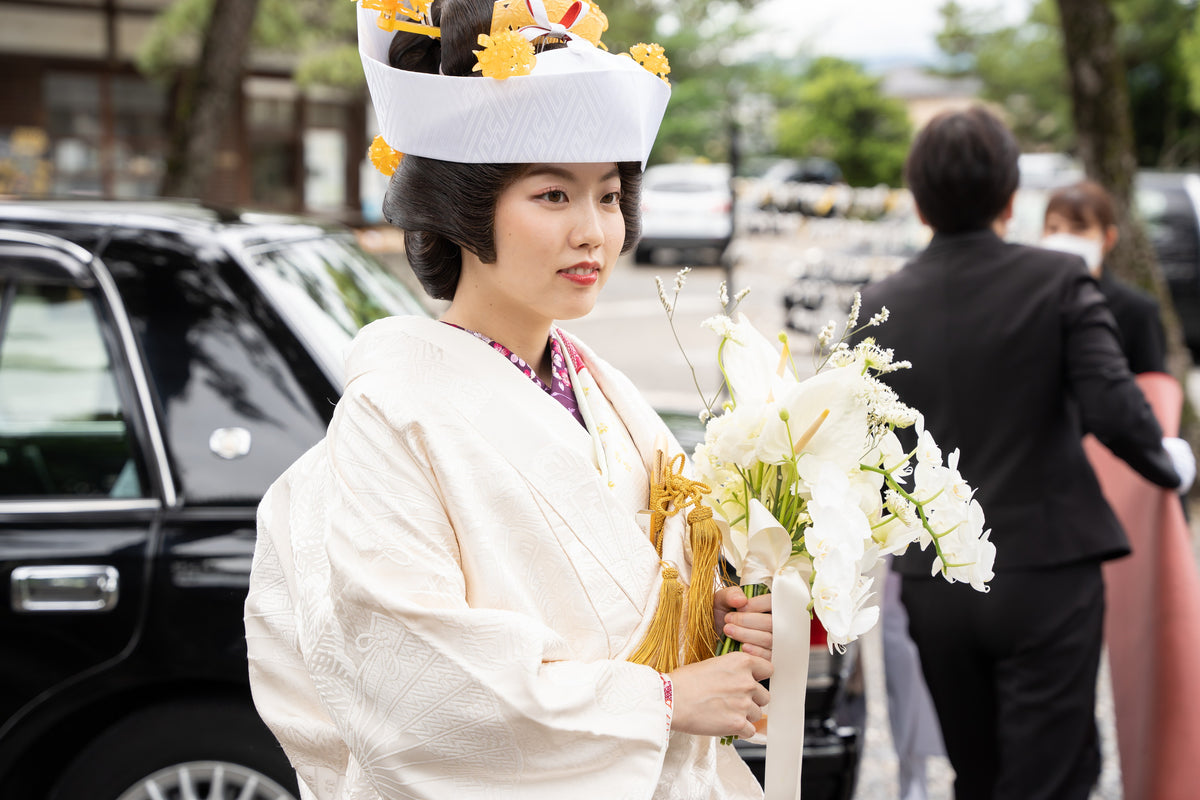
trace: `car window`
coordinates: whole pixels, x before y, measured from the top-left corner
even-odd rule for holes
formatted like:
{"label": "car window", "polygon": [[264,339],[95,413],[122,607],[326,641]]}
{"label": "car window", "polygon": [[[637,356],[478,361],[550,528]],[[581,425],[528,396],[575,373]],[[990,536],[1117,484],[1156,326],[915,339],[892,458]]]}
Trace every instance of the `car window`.
{"label": "car window", "polygon": [[143,493],[132,450],[131,439],[93,297],[71,285],[8,282],[2,285],[0,308],[0,497],[142,497]]}
{"label": "car window", "polygon": [[1164,275],[1168,281],[1188,281],[1192,279],[1197,261],[1200,257],[1200,231],[1197,226],[1196,216],[1186,192],[1180,187],[1138,187],[1135,196],[1135,202],[1146,228],[1146,232],[1159,258]]}
{"label": "car window", "polygon": [[327,238],[278,243],[252,249],[247,254],[254,275],[282,311],[288,315],[330,372],[340,378],[346,349],[357,332],[371,321],[393,315],[425,314],[423,308],[401,283],[347,238]]}

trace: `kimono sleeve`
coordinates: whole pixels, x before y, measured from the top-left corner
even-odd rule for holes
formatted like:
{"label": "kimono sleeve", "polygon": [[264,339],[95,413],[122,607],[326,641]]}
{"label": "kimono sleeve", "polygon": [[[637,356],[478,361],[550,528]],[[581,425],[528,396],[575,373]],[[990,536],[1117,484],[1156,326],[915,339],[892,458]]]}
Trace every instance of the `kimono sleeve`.
{"label": "kimono sleeve", "polygon": [[351,393],[340,405],[328,435],[328,467],[323,486],[295,497],[304,507],[291,512],[312,514],[321,524],[310,534],[321,542],[310,569],[300,578],[300,650],[321,703],[350,750],[351,766],[380,798],[561,798],[567,795],[650,798],[658,781],[668,737],[668,715],[660,676],[652,669],[622,661],[548,661],[543,654],[562,636],[535,617],[502,609],[469,607],[459,556],[460,538],[452,528],[437,487],[439,465],[429,461],[425,426],[412,421],[396,425],[364,395]]}

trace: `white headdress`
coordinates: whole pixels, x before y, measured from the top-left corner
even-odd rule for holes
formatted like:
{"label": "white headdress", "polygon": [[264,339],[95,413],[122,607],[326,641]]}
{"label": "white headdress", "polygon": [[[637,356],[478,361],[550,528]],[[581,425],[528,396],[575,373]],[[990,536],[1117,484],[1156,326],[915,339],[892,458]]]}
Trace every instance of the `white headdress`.
{"label": "white headdress", "polygon": [[[358,22],[359,49],[383,139],[372,146],[372,159],[385,173],[401,153],[464,163],[585,163],[635,161],[646,163],[671,92],[664,76],[670,70],[657,45],[637,45],[630,56],[610,54],[596,46],[607,21],[596,6],[576,0],[554,21],[543,0],[500,0],[496,3],[491,34],[479,36],[478,67],[485,77],[437,75],[392,68],[387,61],[393,30],[402,29],[437,36],[440,32],[428,24],[429,2],[401,0],[359,0]],[[544,38],[564,42],[566,47],[535,53],[531,42]]]}

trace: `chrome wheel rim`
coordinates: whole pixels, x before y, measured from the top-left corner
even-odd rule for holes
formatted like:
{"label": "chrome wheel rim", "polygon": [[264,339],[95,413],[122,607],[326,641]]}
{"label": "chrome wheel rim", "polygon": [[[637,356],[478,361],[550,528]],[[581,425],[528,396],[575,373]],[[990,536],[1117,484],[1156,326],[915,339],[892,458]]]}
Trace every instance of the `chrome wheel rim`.
{"label": "chrome wheel rim", "polygon": [[262,773],[235,763],[218,761],[194,761],[172,765],[143,778],[120,795],[117,800],[297,800],[290,792]]}

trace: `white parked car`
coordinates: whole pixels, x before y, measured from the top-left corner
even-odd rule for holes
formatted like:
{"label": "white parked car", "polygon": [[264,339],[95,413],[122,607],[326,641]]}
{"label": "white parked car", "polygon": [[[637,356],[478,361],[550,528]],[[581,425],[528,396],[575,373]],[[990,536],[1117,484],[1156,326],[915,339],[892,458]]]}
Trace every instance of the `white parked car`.
{"label": "white parked car", "polygon": [[637,262],[666,261],[671,250],[677,257],[704,258],[703,263],[717,264],[732,236],[733,230],[731,172],[729,164],[693,163],[655,165],[645,171],[642,184],[642,236],[636,249],[635,258]]}

